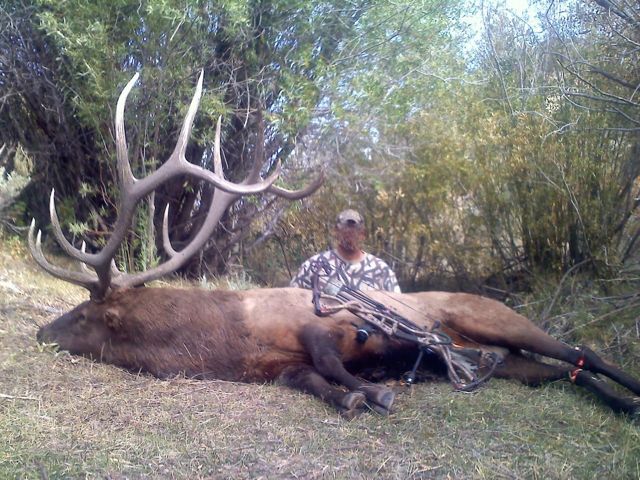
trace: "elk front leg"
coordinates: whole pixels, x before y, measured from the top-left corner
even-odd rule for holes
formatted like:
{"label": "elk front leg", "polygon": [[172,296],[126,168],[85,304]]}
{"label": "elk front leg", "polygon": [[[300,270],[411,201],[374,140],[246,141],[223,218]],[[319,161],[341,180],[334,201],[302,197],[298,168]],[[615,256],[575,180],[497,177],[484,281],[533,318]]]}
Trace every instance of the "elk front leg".
{"label": "elk front leg", "polygon": [[358,392],[345,392],[329,384],[312,366],[303,364],[289,366],[285,368],[278,378],[279,381],[288,386],[316,396],[330,404],[338,410],[342,416],[348,419],[352,419],[363,411],[366,398],[364,393]]}
{"label": "elk front leg", "polygon": [[343,334],[340,330],[331,329],[319,324],[306,325],[300,335],[300,340],[312,359],[314,367],[323,377],[331,379],[345,386],[353,392],[360,392],[365,395],[369,406],[378,413],[387,414],[392,406],[395,396],[392,390],[384,386],[367,382],[352,375],[345,369],[338,346]]}

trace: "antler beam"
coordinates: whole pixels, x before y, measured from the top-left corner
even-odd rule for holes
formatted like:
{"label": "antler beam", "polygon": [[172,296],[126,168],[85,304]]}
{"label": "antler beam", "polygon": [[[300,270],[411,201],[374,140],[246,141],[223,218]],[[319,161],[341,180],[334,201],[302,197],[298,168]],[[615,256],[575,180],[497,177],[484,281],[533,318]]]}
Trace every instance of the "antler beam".
{"label": "antler beam", "polygon": [[[217,123],[214,147],[214,171],[210,171],[186,161],[185,154],[187,144],[202,94],[203,76],[201,71],[190,106],[184,120],[174,151],[163,165],[147,177],[140,179],[134,178],[128,158],[128,150],[124,125],[124,111],[127,97],[138,79],[138,73],[128,82],[118,98],[115,121],[118,185],[121,193],[118,205],[118,216],[112,234],[103,249],[96,253],[88,253],[73,246],[64,236],[55,207],[54,190],[50,197],[50,216],[54,234],[58,242],[66,253],[83,264],[92,267],[95,273],[74,271],[52,265],[43,255],[40,242],[40,231],[34,240],[35,222],[30,226],[29,243],[32,255],[39,265],[54,276],[87,288],[95,301],[105,297],[110,290],[140,285],[176,270],[201,248],[211,236],[223,214],[231,204],[244,195],[268,193],[290,200],[300,199],[313,193],[320,187],[324,179],[322,174],[308,186],[295,192],[273,185],[280,173],[279,163],[273,174],[263,180],[256,174],[259,170],[257,163],[243,182],[233,183],[224,178],[220,156],[220,118]],[[183,175],[211,183],[215,188],[213,199],[202,227],[186,247],[178,253],[170,244],[168,233],[167,209],[163,223],[163,234],[165,249],[169,259],[153,269],[133,274],[120,273],[115,267],[114,258],[129,229],[138,204],[142,199],[167,181]]]}

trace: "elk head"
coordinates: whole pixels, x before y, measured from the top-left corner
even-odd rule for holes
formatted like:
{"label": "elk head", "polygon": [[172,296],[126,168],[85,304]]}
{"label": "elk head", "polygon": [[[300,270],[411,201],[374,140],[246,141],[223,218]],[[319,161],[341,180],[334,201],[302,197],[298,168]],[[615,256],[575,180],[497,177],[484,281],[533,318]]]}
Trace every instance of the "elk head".
{"label": "elk head", "polygon": [[[112,234],[102,250],[96,253],[87,252],[84,243],[80,249],[73,246],[63,235],[56,211],[53,190],[50,197],[50,217],[56,239],[65,252],[80,263],[81,270],[71,270],[51,264],[42,253],[40,230],[35,236],[35,219],[31,224],[28,237],[29,249],[38,265],[55,277],[86,288],[90,293],[90,299],[38,331],[38,339],[43,342],[56,342],[62,348],[76,353],[97,355],[95,349],[120,330],[135,300],[135,295],[120,295],[116,293],[136,287],[175,271],[200,250],[210,237],[227,208],[243,195],[258,194],[270,194],[290,200],[300,199],[315,192],[323,182],[322,174],[305,188],[293,192],[274,185],[280,173],[280,166],[266,179],[260,178],[261,160],[256,154],[253,167],[244,181],[235,184],[224,178],[220,153],[220,120],[218,120],[215,138],[213,172],[186,161],[185,151],[202,93],[203,75],[201,71],[194,95],[184,121],[174,150],[165,163],[153,173],[141,179],[135,178],[130,167],[123,119],[126,99],[138,78],[137,72],[123,90],[117,103],[115,122],[118,185],[120,192],[118,215]],[[155,267],[143,272],[131,273],[121,272],[116,266],[114,258],[130,227],[138,203],[165,182],[180,176],[186,176],[210,183],[216,188],[203,225],[188,245],[178,252],[171,246],[168,230],[168,205],[164,212],[162,235],[167,260]],[[124,309],[122,301],[129,296],[129,306]]]}

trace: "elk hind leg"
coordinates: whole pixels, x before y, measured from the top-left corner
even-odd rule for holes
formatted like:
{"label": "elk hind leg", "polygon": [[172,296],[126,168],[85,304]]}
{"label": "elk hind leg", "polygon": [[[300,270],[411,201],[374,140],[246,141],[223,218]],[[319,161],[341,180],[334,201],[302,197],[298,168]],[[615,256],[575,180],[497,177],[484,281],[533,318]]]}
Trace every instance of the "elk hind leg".
{"label": "elk hind leg", "polygon": [[568,378],[570,368],[551,365],[528,358],[516,353],[511,353],[506,356],[496,369],[494,375],[499,378],[503,378],[516,379],[524,384],[532,387],[536,387],[548,382],[564,379]]}
{"label": "elk hind leg", "polygon": [[552,337],[523,317],[517,316],[511,320],[522,319],[518,322],[514,321],[511,325],[499,325],[503,327],[498,331],[492,331],[491,337],[482,340],[489,344],[504,346],[511,349],[520,349],[567,362],[580,368],[604,375],[633,392],[636,395],[640,395],[640,381],[623,371],[618,367],[602,360],[597,354],[587,347],[574,348]]}
{"label": "elk hind leg", "polygon": [[532,344],[524,349],[549,357],[565,361],[574,365],[581,369],[606,376],[631,391],[636,395],[640,395],[640,381],[623,371],[618,367],[605,361],[597,354],[587,347],[573,348],[553,338],[546,334],[536,339],[539,341],[533,341]]}
{"label": "elk hind leg", "polygon": [[583,368],[592,372],[600,373],[610,378],[630,390],[636,395],[640,395],[640,381],[620,369],[616,366],[602,360],[597,354],[587,347],[583,347],[576,349],[581,356],[577,363]]}
{"label": "elk hind leg", "polygon": [[623,397],[619,395],[606,383],[591,372],[586,370],[577,369],[572,376],[572,380],[575,384],[583,387],[600,397],[602,401],[615,411],[621,413],[625,413],[631,415],[640,415],[640,398],[636,397]]}
{"label": "elk hind leg", "polygon": [[569,380],[577,385],[585,388],[596,396],[613,410],[620,413],[635,414],[640,413],[640,398],[626,397],[621,396],[605,382],[589,371],[562,366],[551,365],[517,354],[509,354],[495,372],[496,377],[516,379],[527,385],[535,387],[547,382],[559,380]]}

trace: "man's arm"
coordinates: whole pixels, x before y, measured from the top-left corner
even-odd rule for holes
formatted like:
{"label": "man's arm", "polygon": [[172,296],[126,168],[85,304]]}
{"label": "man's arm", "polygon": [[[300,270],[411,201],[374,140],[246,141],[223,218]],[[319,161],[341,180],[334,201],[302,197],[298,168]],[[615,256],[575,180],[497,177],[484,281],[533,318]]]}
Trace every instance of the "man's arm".
{"label": "man's arm", "polygon": [[385,261],[377,257],[373,257],[375,265],[376,279],[375,284],[379,289],[397,293],[401,293],[401,290],[397,280],[395,273]]}
{"label": "man's arm", "polygon": [[316,254],[305,261],[301,266],[297,274],[294,276],[289,285],[291,287],[303,288],[308,289],[313,289],[312,280],[313,273],[312,266],[320,254]]}
{"label": "man's arm", "polygon": [[388,275],[385,284],[385,289],[392,292],[401,293],[401,289],[398,283],[397,278],[394,272],[391,268],[387,266],[388,270]]}
{"label": "man's arm", "polygon": [[305,285],[305,280],[308,276],[309,260],[306,260],[302,265],[296,275],[291,280],[289,285],[290,287],[305,288],[311,288]]}

